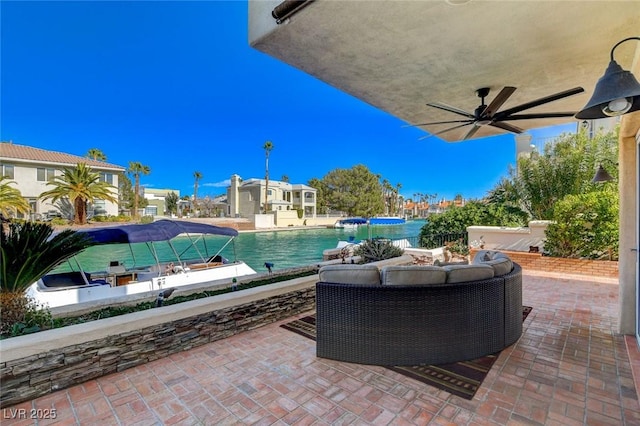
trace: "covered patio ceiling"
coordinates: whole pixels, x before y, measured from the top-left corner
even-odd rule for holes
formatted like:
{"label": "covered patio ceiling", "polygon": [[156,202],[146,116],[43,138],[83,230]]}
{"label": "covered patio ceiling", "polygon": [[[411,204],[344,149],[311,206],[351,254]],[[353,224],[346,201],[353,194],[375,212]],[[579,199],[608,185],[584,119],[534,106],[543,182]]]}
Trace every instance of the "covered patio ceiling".
{"label": "covered patio ceiling", "polygon": [[[584,88],[585,92],[521,112],[526,113],[578,111],[588,102],[595,85],[608,65],[611,48],[622,39],[639,35],[640,7],[635,1],[504,1],[463,0],[399,1],[348,1],[315,0],[278,26],[270,13],[282,1],[249,1],[249,41],[254,48],[283,61],[410,124],[463,119],[460,115],[426,106],[426,103],[443,103],[471,113],[481,104],[475,90],[484,87],[492,89],[486,99],[487,105],[506,85],[518,88],[499,110],[506,109],[579,86]],[[637,68],[640,61],[640,42],[630,41],[616,48],[615,59],[626,70]],[[574,118],[548,118],[507,122],[525,130],[564,123]],[[448,141],[458,141],[466,135],[470,125],[438,136]],[[482,125],[473,138],[506,133],[503,129]],[[431,134],[453,125],[421,126]]]}

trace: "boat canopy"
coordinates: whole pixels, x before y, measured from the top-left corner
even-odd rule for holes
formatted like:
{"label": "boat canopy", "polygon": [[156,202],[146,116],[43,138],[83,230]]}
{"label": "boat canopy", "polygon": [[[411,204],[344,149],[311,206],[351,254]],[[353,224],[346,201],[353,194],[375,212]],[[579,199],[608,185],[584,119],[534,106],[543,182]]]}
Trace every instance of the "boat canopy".
{"label": "boat canopy", "polygon": [[90,236],[95,244],[139,243],[170,240],[179,235],[184,233],[191,234],[205,234],[220,235],[234,237],[238,235],[238,231],[232,228],[224,227],[192,222],[182,221],[161,220],[146,224],[136,224],[110,227],[82,230],[77,231],[86,234]]}
{"label": "boat canopy", "polygon": [[341,225],[342,224],[349,224],[358,225],[365,224],[367,223],[367,219],[360,217],[355,217],[353,218],[349,218],[340,220]]}

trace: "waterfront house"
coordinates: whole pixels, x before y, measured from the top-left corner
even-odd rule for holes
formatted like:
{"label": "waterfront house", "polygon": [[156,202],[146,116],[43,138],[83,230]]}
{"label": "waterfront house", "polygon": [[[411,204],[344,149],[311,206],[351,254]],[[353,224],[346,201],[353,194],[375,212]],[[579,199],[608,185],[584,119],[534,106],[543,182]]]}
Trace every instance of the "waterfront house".
{"label": "waterfront house", "polygon": [[[100,173],[100,179],[114,186],[114,197],[118,199],[118,191],[119,175],[125,172],[125,168],[102,161],[94,160],[90,158],[23,145],[2,141],[0,145],[0,174],[7,177],[16,184],[11,187],[18,189],[22,195],[28,202],[31,208],[30,219],[49,219],[54,216],[66,215],[65,208],[58,203],[54,206],[50,200],[40,200],[39,195],[52,188],[46,184],[49,180],[62,174],[64,168],[73,168],[79,163],[85,163],[94,171]],[[89,208],[88,213],[98,215],[118,215],[118,204],[103,200],[96,200]]]}
{"label": "waterfront house", "polygon": [[169,215],[166,205],[166,198],[170,193],[174,192],[179,199],[180,197],[180,191],[173,189],[157,189],[143,188],[143,195],[147,202],[148,203],[144,210],[144,215],[148,216]]}
{"label": "waterfront house", "polygon": [[273,180],[269,180],[268,187],[265,179],[252,178],[245,180],[235,173],[231,178],[231,182],[227,190],[227,215],[231,217],[248,217],[265,212],[266,213],[282,211],[301,210],[304,217],[316,217],[316,189],[304,184],[292,184],[288,182]]}

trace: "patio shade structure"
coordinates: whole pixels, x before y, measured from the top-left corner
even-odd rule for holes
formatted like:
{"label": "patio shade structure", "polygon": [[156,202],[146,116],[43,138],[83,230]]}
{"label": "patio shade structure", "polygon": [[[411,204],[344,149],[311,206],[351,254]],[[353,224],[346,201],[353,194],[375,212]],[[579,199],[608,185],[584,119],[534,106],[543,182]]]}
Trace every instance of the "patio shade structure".
{"label": "patio shade structure", "polygon": [[[317,0],[297,12],[287,25],[278,25],[270,13],[281,1],[249,0],[249,42],[251,46],[409,124],[452,120],[448,111],[429,111],[428,102],[442,102],[464,111],[474,111],[477,101],[469,94],[481,88],[489,88],[495,92],[506,86],[518,88],[504,108],[522,104],[542,94],[557,93],[572,87],[583,87],[586,92],[548,105],[543,105],[530,112],[581,111],[601,75],[603,53],[615,49],[615,62],[640,75],[640,44],[630,42],[616,43],[638,35],[640,9],[632,2],[591,1],[578,3],[563,1],[532,2],[446,1],[386,1],[362,2]],[[636,334],[640,326],[634,307],[639,302],[638,261],[639,227],[637,219],[639,192],[637,187],[640,116],[634,105],[621,120],[619,145],[620,153],[618,184],[620,192],[620,294],[620,333]],[[575,117],[524,120],[519,123],[524,131],[576,121]],[[462,127],[418,143],[438,143],[438,138],[450,142],[461,141],[469,130]],[[504,130],[490,126],[481,126],[472,138],[504,134]],[[418,126],[427,135],[444,130],[448,124]],[[498,146],[487,141],[487,149],[509,149]]]}

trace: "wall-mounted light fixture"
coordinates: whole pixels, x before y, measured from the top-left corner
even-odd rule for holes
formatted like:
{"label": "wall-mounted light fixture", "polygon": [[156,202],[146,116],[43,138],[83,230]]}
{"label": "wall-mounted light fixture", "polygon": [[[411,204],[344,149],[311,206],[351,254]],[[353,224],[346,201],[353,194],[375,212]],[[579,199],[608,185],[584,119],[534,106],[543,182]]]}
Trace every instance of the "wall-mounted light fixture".
{"label": "wall-mounted light fixture", "polygon": [[631,40],[640,40],[640,37],[629,37],[617,43],[612,49],[610,53],[610,62],[604,74],[598,81],[594,90],[592,97],[582,110],[574,116],[578,119],[596,119],[621,115],[638,110],[640,110],[640,85],[631,72],[622,69],[620,65],[614,60],[614,52],[617,47],[624,42]]}

